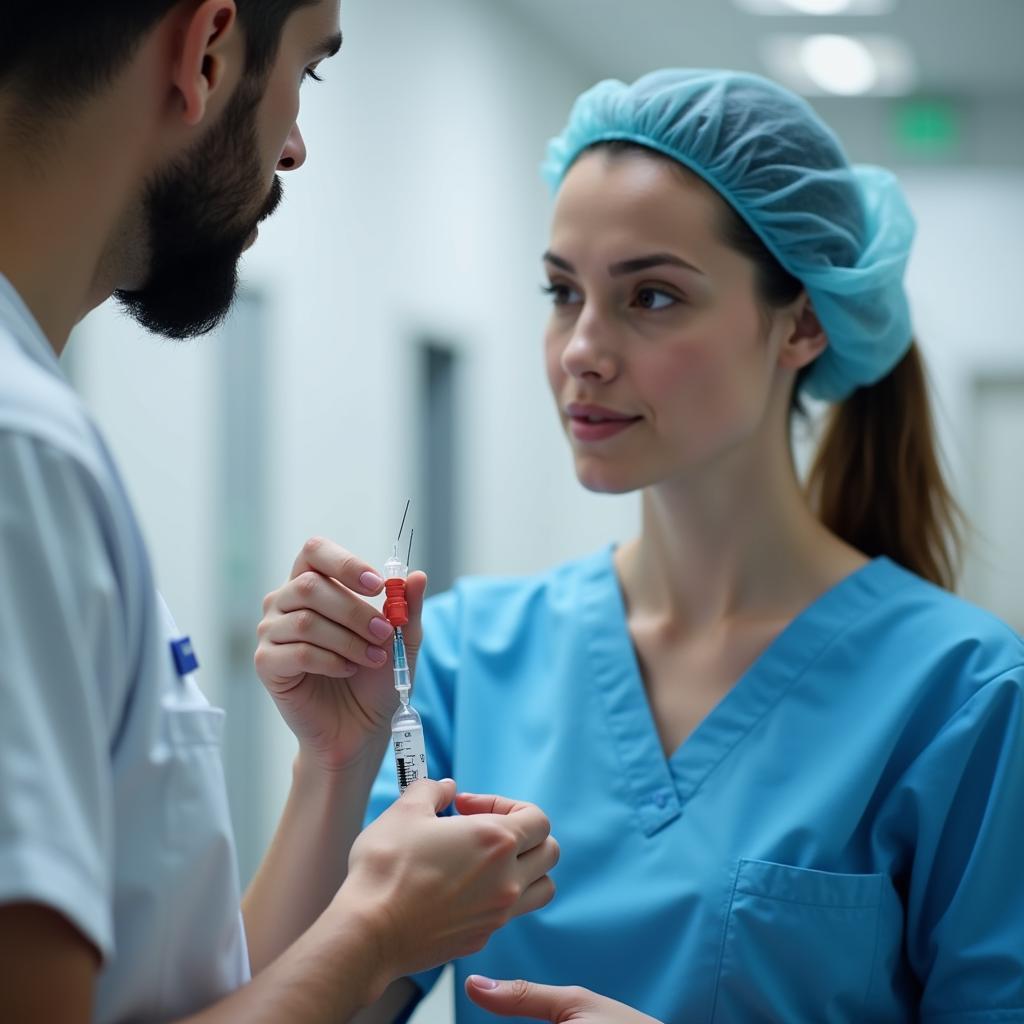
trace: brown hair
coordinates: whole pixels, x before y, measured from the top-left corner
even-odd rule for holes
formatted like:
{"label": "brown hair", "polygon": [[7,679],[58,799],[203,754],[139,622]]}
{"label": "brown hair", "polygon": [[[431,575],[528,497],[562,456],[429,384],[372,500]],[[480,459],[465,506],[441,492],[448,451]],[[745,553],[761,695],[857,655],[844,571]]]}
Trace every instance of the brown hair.
{"label": "brown hair", "polygon": [[[830,531],[868,556],[886,556],[937,585],[953,590],[960,565],[964,517],[946,482],[938,451],[924,362],[915,342],[888,374],[873,385],[862,387],[831,408],[805,487],[813,511]],[[742,217],[723,199],[722,237],[726,243],[755,263],[759,299],[769,308],[780,308],[797,299],[804,285],[784,269]],[[599,142],[595,147],[613,154],[639,152],[664,161],[690,175],[677,161],[631,141]],[[805,415],[799,394],[809,366],[797,375],[792,403],[794,415]]]}
{"label": "brown hair", "polygon": [[835,533],[868,555],[884,554],[939,586],[954,589],[959,568],[964,517],[947,485],[937,450],[924,361],[914,342],[898,364],[876,384],[859,389],[830,410],[826,427],[809,476],[808,492],[818,517]]}

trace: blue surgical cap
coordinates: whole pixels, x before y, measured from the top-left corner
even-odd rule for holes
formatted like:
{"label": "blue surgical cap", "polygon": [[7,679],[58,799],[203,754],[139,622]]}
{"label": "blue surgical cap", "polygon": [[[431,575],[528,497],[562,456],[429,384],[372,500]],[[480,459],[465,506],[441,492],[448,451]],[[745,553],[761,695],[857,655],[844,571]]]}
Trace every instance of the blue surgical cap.
{"label": "blue surgical cap", "polygon": [[605,80],[578,97],[562,135],[550,141],[542,173],[555,192],[574,161],[585,149],[603,141],[625,140],[664,154],[698,174],[732,206],[786,270],[803,284],[828,338],[828,346],[811,367],[802,385],[810,396],[835,401],[885,376],[910,347],[912,333],[903,277],[914,232],[914,221],[896,177],[881,167],[850,165],[837,138],[804,100],[760,76],[721,70],[660,70],[629,84]]}

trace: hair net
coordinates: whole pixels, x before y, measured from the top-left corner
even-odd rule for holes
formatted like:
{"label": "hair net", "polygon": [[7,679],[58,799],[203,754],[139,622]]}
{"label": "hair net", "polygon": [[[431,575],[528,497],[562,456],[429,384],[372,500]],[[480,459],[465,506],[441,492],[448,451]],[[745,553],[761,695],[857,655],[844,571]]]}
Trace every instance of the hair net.
{"label": "hair net", "polygon": [[908,304],[902,281],[915,225],[896,177],[883,168],[850,165],[836,137],[804,100],[760,76],[719,70],[663,70],[646,75],[631,85],[607,79],[578,97],[563,133],[550,142],[542,172],[554,192],[581,151],[604,140],[627,140],[669,156],[698,174],[735,209],[788,272],[803,283],[830,343],[809,370],[803,386],[814,397],[836,401],[886,375],[908,349],[912,339]]}

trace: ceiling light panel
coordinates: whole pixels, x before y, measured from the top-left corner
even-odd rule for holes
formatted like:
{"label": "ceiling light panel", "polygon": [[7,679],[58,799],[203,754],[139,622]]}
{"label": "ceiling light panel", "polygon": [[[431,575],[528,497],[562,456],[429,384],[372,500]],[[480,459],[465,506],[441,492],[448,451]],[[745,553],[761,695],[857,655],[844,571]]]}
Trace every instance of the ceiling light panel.
{"label": "ceiling light panel", "polygon": [[762,43],[762,57],[769,74],[779,82],[805,95],[861,96],[866,95],[899,96],[911,92],[916,81],[915,63],[911,51],[897,38],[883,35],[795,34],[779,34],[766,37]]}
{"label": "ceiling light panel", "polygon": [[736,6],[750,13],[758,15],[775,16],[785,15],[840,16],[876,16],[890,13],[895,5],[893,0],[734,0]]}

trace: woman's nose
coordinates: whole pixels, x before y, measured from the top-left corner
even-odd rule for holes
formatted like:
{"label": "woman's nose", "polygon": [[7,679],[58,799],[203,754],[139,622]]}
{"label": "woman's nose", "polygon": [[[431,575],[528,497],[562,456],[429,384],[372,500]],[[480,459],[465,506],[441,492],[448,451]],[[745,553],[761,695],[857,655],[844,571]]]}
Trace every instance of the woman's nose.
{"label": "woman's nose", "polygon": [[302,166],[306,159],[306,150],[303,138],[297,123],[292,126],[278,162],[278,170],[284,171],[295,170]]}
{"label": "woman's nose", "polygon": [[566,373],[578,379],[600,382],[606,382],[612,380],[618,372],[618,357],[609,344],[597,319],[584,313],[577,321],[570,338],[562,354],[562,365]]}

